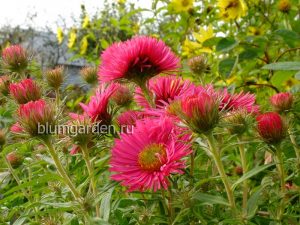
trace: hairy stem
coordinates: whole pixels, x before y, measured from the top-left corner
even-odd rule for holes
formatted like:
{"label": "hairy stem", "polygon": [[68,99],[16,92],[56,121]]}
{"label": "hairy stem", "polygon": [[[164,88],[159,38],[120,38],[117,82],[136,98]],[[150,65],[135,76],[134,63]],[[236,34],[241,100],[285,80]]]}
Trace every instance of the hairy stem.
{"label": "hairy stem", "polygon": [[223,183],[224,184],[227,195],[228,200],[231,208],[234,213],[236,212],[236,206],[234,197],[233,192],[230,185],[228,178],[225,172],[225,170],[223,164],[221,160],[220,154],[215,143],[215,140],[211,132],[206,136],[208,141],[208,142],[212,156],[213,159],[215,163],[220,176]]}
{"label": "hairy stem", "polygon": [[289,128],[288,132],[291,142],[293,145],[293,146],[296,156],[297,161],[298,169],[300,169],[300,148],[297,143],[296,140],[295,136],[292,133],[290,129]]}
{"label": "hairy stem", "polygon": [[55,150],[51,141],[51,139],[47,139],[43,141],[47,147],[50,154],[56,166],[57,170],[59,174],[63,179],[65,183],[69,188],[73,195],[76,201],[81,199],[81,196],[76,187],[71,180],[64,168]]}
{"label": "hairy stem", "polygon": [[[245,151],[244,144],[242,142],[241,138],[238,138],[239,145],[239,149],[241,160],[242,167],[243,171],[243,174],[247,173],[248,170],[247,165]],[[248,183],[246,179],[243,183],[243,198],[242,203],[243,213],[243,217],[246,218],[247,216],[247,209],[248,191]]]}
{"label": "hairy stem", "polygon": [[[95,198],[97,197],[96,180],[95,182],[94,175],[94,169],[93,165],[90,160],[89,155],[88,148],[87,150],[87,145],[82,145],[84,146],[81,146],[82,151],[84,160],[86,164],[88,172],[91,182],[91,186],[94,197]],[[99,217],[100,217],[100,211],[99,206],[97,203],[95,207],[96,209],[96,216]]]}

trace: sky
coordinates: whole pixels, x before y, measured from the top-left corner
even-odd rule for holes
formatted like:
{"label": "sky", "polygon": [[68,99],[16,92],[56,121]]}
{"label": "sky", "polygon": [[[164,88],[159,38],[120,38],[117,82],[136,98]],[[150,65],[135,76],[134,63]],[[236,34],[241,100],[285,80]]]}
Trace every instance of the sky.
{"label": "sky", "polygon": [[[71,26],[73,22],[72,17],[77,19],[81,12],[80,5],[85,4],[87,12],[91,14],[95,13],[99,8],[103,8],[103,0],[0,0],[0,27],[10,24],[12,26],[18,25],[23,26],[30,25],[36,28],[42,28],[48,25],[51,29],[55,30],[58,26],[63,24],[61,18],[64,18],[67,26]],[[134,3],[141,7],[145,8],[149,8],[151,5],[151,0],[127,0]],[[37,13],[32,23],[27,17],[35,14]],[[109,0],[112,1],[117,1],[115,0]]]}

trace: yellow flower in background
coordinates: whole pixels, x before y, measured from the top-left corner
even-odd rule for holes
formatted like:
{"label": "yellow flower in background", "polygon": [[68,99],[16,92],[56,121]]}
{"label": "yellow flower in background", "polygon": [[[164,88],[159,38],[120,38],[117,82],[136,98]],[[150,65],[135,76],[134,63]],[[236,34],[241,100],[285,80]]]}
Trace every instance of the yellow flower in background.
{"label": "yellow flower in background", "polygon": [[88,47],[88,39],[86,35],[81,41],[80,49],[80,53],[81,55],[85,55]]}
{"label": "yellow flower in background", "polygon": [[132,29],[135,35],[136,34],[138,33],[140,29],[140,25],[138,23],[134,23]]}
{"label": "yellow flower in background", "polygon": [[88,15],[85,15],[85,16],[82,23],[82,28],[87,28],[90,24],[90,20]]}
{"label": "yellow flower in background", "polygon": [[288,0],[280,0],[278,5],[278,9],[283,13],[288,13],[290,11],[291,7],[291,2]]}
{"label": "yellow flower in background", "polygon": [[126,0],[117,0],[119,4],[125,4],[126,2]]}
{"label": "yellow flower in background", "polygon": [[263,35],[264,34],[264,30],[263,27],[259,27],[249,26],[248,29],[248,35],[257,36]]}
{"label": "yellow flower in background", "polygon": [[75,45],[77,37],[76,30],[74,29],[73,28],[69,34],[68,47],[69,48],[71,48]]}
{"label": "yellow flower in background", "polygon": [[57,36],[56,34],[58,42],[60,44],[63,42],[64,36],[62,28],[58,27],[57,30]]}
{"label": "yellow flower in background", "polygon": [[214,50],[212,48],[203,46],[203,44],[205,41],[210,39],[214,37],[215,35],[213,31],[213,29],[211,25],[210,25],[206,28],[201,27],[197,33],[195,31],[193,34],[195,41],[191,41],[188,39],[185,40],[182,46],[182,55],[185,56],[189,57],[198,55],[202,53],[210,53]]}
{"label": "yellow flower in background", "polygon": [[220,12],[221,16],[224,20],[237,19],[241,17],[246,15],[247,11],[247,6],[244,0],[218,0],[218,7],[220,8]]}
{"label": "yellow flower in background", "polygon": [[173,0],[171,3],[171,7],[173,8],[175,12],[184,12],[188,11],[193,8],[194,0]]}

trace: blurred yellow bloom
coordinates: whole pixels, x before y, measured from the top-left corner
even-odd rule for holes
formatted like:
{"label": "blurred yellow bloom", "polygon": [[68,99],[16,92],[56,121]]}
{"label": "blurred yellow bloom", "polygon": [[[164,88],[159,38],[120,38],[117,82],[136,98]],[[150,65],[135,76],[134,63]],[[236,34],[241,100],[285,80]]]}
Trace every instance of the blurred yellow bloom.
{"label": "blurred yellow bloom", "polygon": [[257,36],[263,35],[264,34],[264,30],[263,27],[259,27],[249,26],[248,29],[248,35]]}
{"label": "blurred yellow bloom", "polygon": [[85,55],[88,47],[88,39],[86,35],[81,41],[80,52],[81,55]]}
{"label": "blurred yellow bloom", "polygon": [[117,0],[119,4],[125,4],[126,2],[126,0]]}
{"label": "blurred yellow bloom", "polygon": [[284,13],[288,13],[290,11],[291,7],[291,2],[288,0],[280,0],[278,5],[278,9],[282,12]]}
{"label": "blurred yellow bloom", "polygon": [[188,11],[193,8],[194,0],[173,0],[171,3],[171,7],[173,8],[175,12],[183,12]]}
{"label": "blurred yellow bloom", "polygon": [[236,19],[246,15],[247,11],[247,6],[244,0],[218,0],[218,7],[220,8],[220,12],[221,16],[224,20]]}
{"label": "blurred yellow bloom", "polygon": [[189,57],[198,55],[202,53],[211,53],[213,49],[209,47],[204,47],[203,44],[206,40],[213,38],[215,36],[211,25],[210,25],[206,28],[201,27],[198,33],[194,32],[193,35],[196,41],[191,41],[187,39],[184,42],[182,48],[182,55],[185,56]]}
{"label": "blurred yellow bloom", "polygon": [[82,27],[83,28],[87,28],[89,26],[90,22],[89,16],[87,15],[86,15],[83,20]]}
{"label": "blurred yellow bloom", "polygon": [[135,35],[136,34],[138,33],[140,29],[140,25],[138,23],[134,23],[133,27],[132,28],[132,29]]}
{"label": "blurred yellow bloom", "polygon": [[69,34],[68,47],[69,48],[71,48],[75,45],[77,37],[76,30],[73,29]]}
{"label": "blurred yellow bloom", "polygon": [[64,36],[62,28],[58,27],[57,30],[57,39],[59,44],[61,44],[63,41]]}

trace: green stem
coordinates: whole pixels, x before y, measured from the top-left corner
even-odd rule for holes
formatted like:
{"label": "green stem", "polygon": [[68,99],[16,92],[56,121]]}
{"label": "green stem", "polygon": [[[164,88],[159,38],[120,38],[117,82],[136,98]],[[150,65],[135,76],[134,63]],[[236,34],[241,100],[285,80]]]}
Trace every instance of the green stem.
{"label": "green stem", "polygon": [[298,169],[300,169],[300,149],[296,141],[296,139],[294,135],[292,133],[290,129],[289,128],[288,132],[291,142],[293,145],[293,146],[296,156],[297,161]]}
{"label": "green stem", "polygon": [[169,214],[170,222],[171,225],[173,222],[174,214],[174,210],[172,204],[172,191],[170,187],[168,190],[169,194],[168,205]]}
{"label": "green stem", "polygon": [[[20,184],[21,186],[21,181],[17,174],[15,173],[13,168],[12,167],[10,163],[7,159],[5,155],[3,155],[3,157],[7,166],[9,170],[9,171],[19,186]],[[30,198],[25,190],[22,189],[22,191],[25,197],[30,201]]]}
{"label": "green stem", "polygon": [[141,85],[140,86],[146,99],[151,107],[155,108],[155,104],[151,95],[150,94],[148,89],[145,84]]}
{"label": "green stem", "polygon": [[64,168],[60,161],[60,160],[57,154],[56,155],[56,150],[55,150],[51,141],[51,139],[48,139],[44,140],[44,142],[47,147],[50,154],[56,166],[57,170],[59,174],[63,179],[63,180],[65,183],[69,188],[73,195],[75,199],[79,201],[81,198],[81,196],[76,187],[71,180]]}
{"label": "green stem", "polygon": [[230,185],[228,178],[225,172],[225,170],[223,164],[221,160],[220,154],[215,143],[215,140],[211,132],[210,134],[206,135],[212,156],[213,159],[216,165],[218,171],[220,175],[222,181],[225,187],[225,188],[230,206],[232,210],[235,214],[236,211],[236,207],[233,192]]}
{"label": "green stem", "polygon": [[[244,144],[242,144],[242,142],[241,138],[238,138],[239,145],[239,149],[241,160],[242,167],[243,171],[243,174],[247,173],[248,170],[247,165],[245,151]],[[247,209],[248,191],[248,183],[246,179],[243,183],[243,198],[242,202],[243,214],[243,218],[247,218]]]}
{"label": "green stem", "polygon": [[[81,146],[82,151],[84,160],[86,164],[89,176],[91,180],[91,181],[90,185],[91,183],[92,191],[95,199],[97,197],[96,180],[95,182],[94,175],[94,168],[89,158],[89,152],[87,148],[87,147],[86,143],[85,145]],[[100,211],[99,206],[97,203],[95,207],[96,209],[96,216],[99,217],[100,217]]]}
{"label": "green stem", "polygon": [[276,151],[275,156],[276,166],[279,174],[280,182],[280,186],[282,197],[282,199],[280,203],[277,215],[277,218],[280,222],[282,219],[282,218],[285,208],[285,173],[283,165],[282,151],[279,145],[277,146],[276,147]]}
{"label": "green stem", "polygon": [[193,151],[191,154],[191,162],[190,169],[191,183],[192,185],[194,182],[194,167],[195,155]]}
{"label": "green stem", "polygon": [[59,109],[60,99],[60,94],[59,89],[57,89],[55,90],[56,96],[56,105],[57,109]]}

